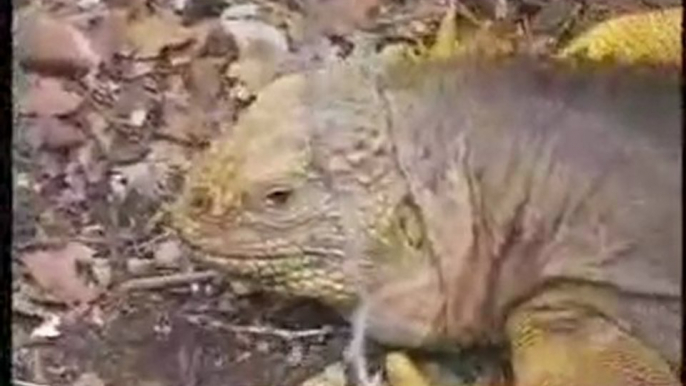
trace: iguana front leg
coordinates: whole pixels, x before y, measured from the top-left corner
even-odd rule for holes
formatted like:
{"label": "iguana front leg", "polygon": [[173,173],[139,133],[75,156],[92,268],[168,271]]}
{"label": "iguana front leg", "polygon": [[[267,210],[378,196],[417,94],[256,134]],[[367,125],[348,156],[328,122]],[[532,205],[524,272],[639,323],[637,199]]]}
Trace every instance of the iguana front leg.
{"label": "iguana front leg", "polygon": [[659,354],[613,322],[594,310],[571,306],[525,305],[514,312],[507,322],[506,330],[511,346],[511,361],[515,379],[515,385],[536,386],[555,386],[559,385],[590,386],[655,386],[680,385],[674,370]]}
{"label": "iguana front leg", "polygon": [[[523,306],[508,319],[506,328],[511,350],[511,362],[514,379],[510,381],[512,386],[676,386],[681,384],[677,378],[675,370],[655,351],[605,317],[588,309],[562,306]],[[390,386],[449,386],[436,380],[429,380],[416,365],[405,354],[393,353],[388,355],[386,363]],[[470,386],[496,386],[491,383],[478,382]]]}

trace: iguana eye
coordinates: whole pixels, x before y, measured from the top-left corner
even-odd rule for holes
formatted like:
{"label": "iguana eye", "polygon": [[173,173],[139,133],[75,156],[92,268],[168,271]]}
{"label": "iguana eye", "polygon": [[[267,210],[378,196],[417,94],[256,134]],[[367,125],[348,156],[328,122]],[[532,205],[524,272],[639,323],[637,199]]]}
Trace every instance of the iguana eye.
{"label": "iguana eye", "polygon": [[291,199],[293,192],[292,190],[285,188],[278,188],[280,189],[275,189],[269,192],[265,197],[266,203],[273,207],[282,207],[288,204]]}

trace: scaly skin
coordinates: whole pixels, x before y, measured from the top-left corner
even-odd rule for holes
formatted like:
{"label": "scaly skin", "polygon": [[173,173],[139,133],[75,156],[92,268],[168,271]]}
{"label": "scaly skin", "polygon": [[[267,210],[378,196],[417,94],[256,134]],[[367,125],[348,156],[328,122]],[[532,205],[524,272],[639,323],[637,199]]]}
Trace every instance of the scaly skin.
{"label": "scaly skin", "polygon": [[678,82],[665,75],[598,73],[573,74],[531,63],[465,63],[455,66],[426,66],[373,74],[354,64],[284,78],[266,89],[229,135],[213,145],[188,178],[186,189],[173,212],[174,224],[184,239],[207,254],[206,260],[233,274],[246,275],[271,290],[319,299],[346,310],[360,297],[371,305],[367,328],[372,337],[391,344],[413,347],[467,346],[487,342],[510,342],[517,385],[561,384],[648,385],[679,384],[670,365],[679,362],[681,245],[680,176],[680,115]]}
{"label": "scaly skin", "polygon": [[184,239],[204,253],[204,260],[232,274],[245,276],[269,290],[316,298],[347,312],[361,299],[370,308],[365,327],[370,336],[393,345],[445,349],[492,342],[509,344],[515,385],[679,385],[674,367],[680,360],[681,193],[680,107],[678,81],[668,74],[619,69],[570,71],[551,65],[514,61],[473,62],[464,58],[460,64],[424,64],[383,68],[345,63],[330,69],[282,78],[265,90],[229,134],[215,143],[190,174],[184,191],[172,212],[173,225]]}
{"label": "scaly skin", "polygon": [[683,8],[668,8],[645,13],[624,15],[599,24],[575,39],[562,49],[558,56],[562,58],[580,56],[597,61],[612,59],[619,62],[628,63],[642,62],[648,64],[674,63],[678,66],[682,66],[682,38],[681,29],[683,21]]}

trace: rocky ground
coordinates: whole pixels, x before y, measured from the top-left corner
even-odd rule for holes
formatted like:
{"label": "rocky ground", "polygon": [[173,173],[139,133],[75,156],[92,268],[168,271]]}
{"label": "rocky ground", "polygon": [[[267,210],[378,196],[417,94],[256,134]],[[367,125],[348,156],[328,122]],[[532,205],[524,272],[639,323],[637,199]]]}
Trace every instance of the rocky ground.
{"label": "rocky ground", "polygon": [[[12,301],[12,372],[15,385],[177,385],[196,386],[227,385],[293,386],[341,357],[348,336],[347,327],[335,313],[306,301],[286,300],[255,293],[237,280],[223,280],[215,273],[194,265],[187,250],[164,226],[164,208],[177,191],[187,167],[212,138],[225,131],[266,84],[282,74],[347,56],[362,35],[380,45],[398,42],[430,40],[446,4],[438,0],[244,0],[27,0],[14,2],[14,91]],[[588,25],[611,14],[653,6],[648,1],[610,0],[599,2],[528,0],[474,0],[460,2],[462,20],[477,25],[496,18],[536,53],[545,54]]]}

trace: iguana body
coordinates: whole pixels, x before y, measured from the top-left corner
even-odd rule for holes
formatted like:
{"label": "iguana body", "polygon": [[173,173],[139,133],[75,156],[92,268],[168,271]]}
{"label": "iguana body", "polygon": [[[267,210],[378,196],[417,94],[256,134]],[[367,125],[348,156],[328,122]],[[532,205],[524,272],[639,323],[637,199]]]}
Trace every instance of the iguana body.
{"label": "iguana body", "polygon": [[206,259],[234,274],[246,275],[271,290],[318,298],[347,311],[360,298],[369,304],[368,332],[377,339],[395,345],[414,347],[468,346],[486,342],[509,343],[516,385],[676,385],[681,341],[681,123],[679,84],[675,76],[594,71],[572,73],[549,66],[525,62],[471,63],[465,60],[457,65],[426,65],[372,73],[357,65],[343,64],[326,70],[282,78],[264,91],[227,137],[214,144],[191,174],[174,214],[174,224],[184,238],[208,255]]}

